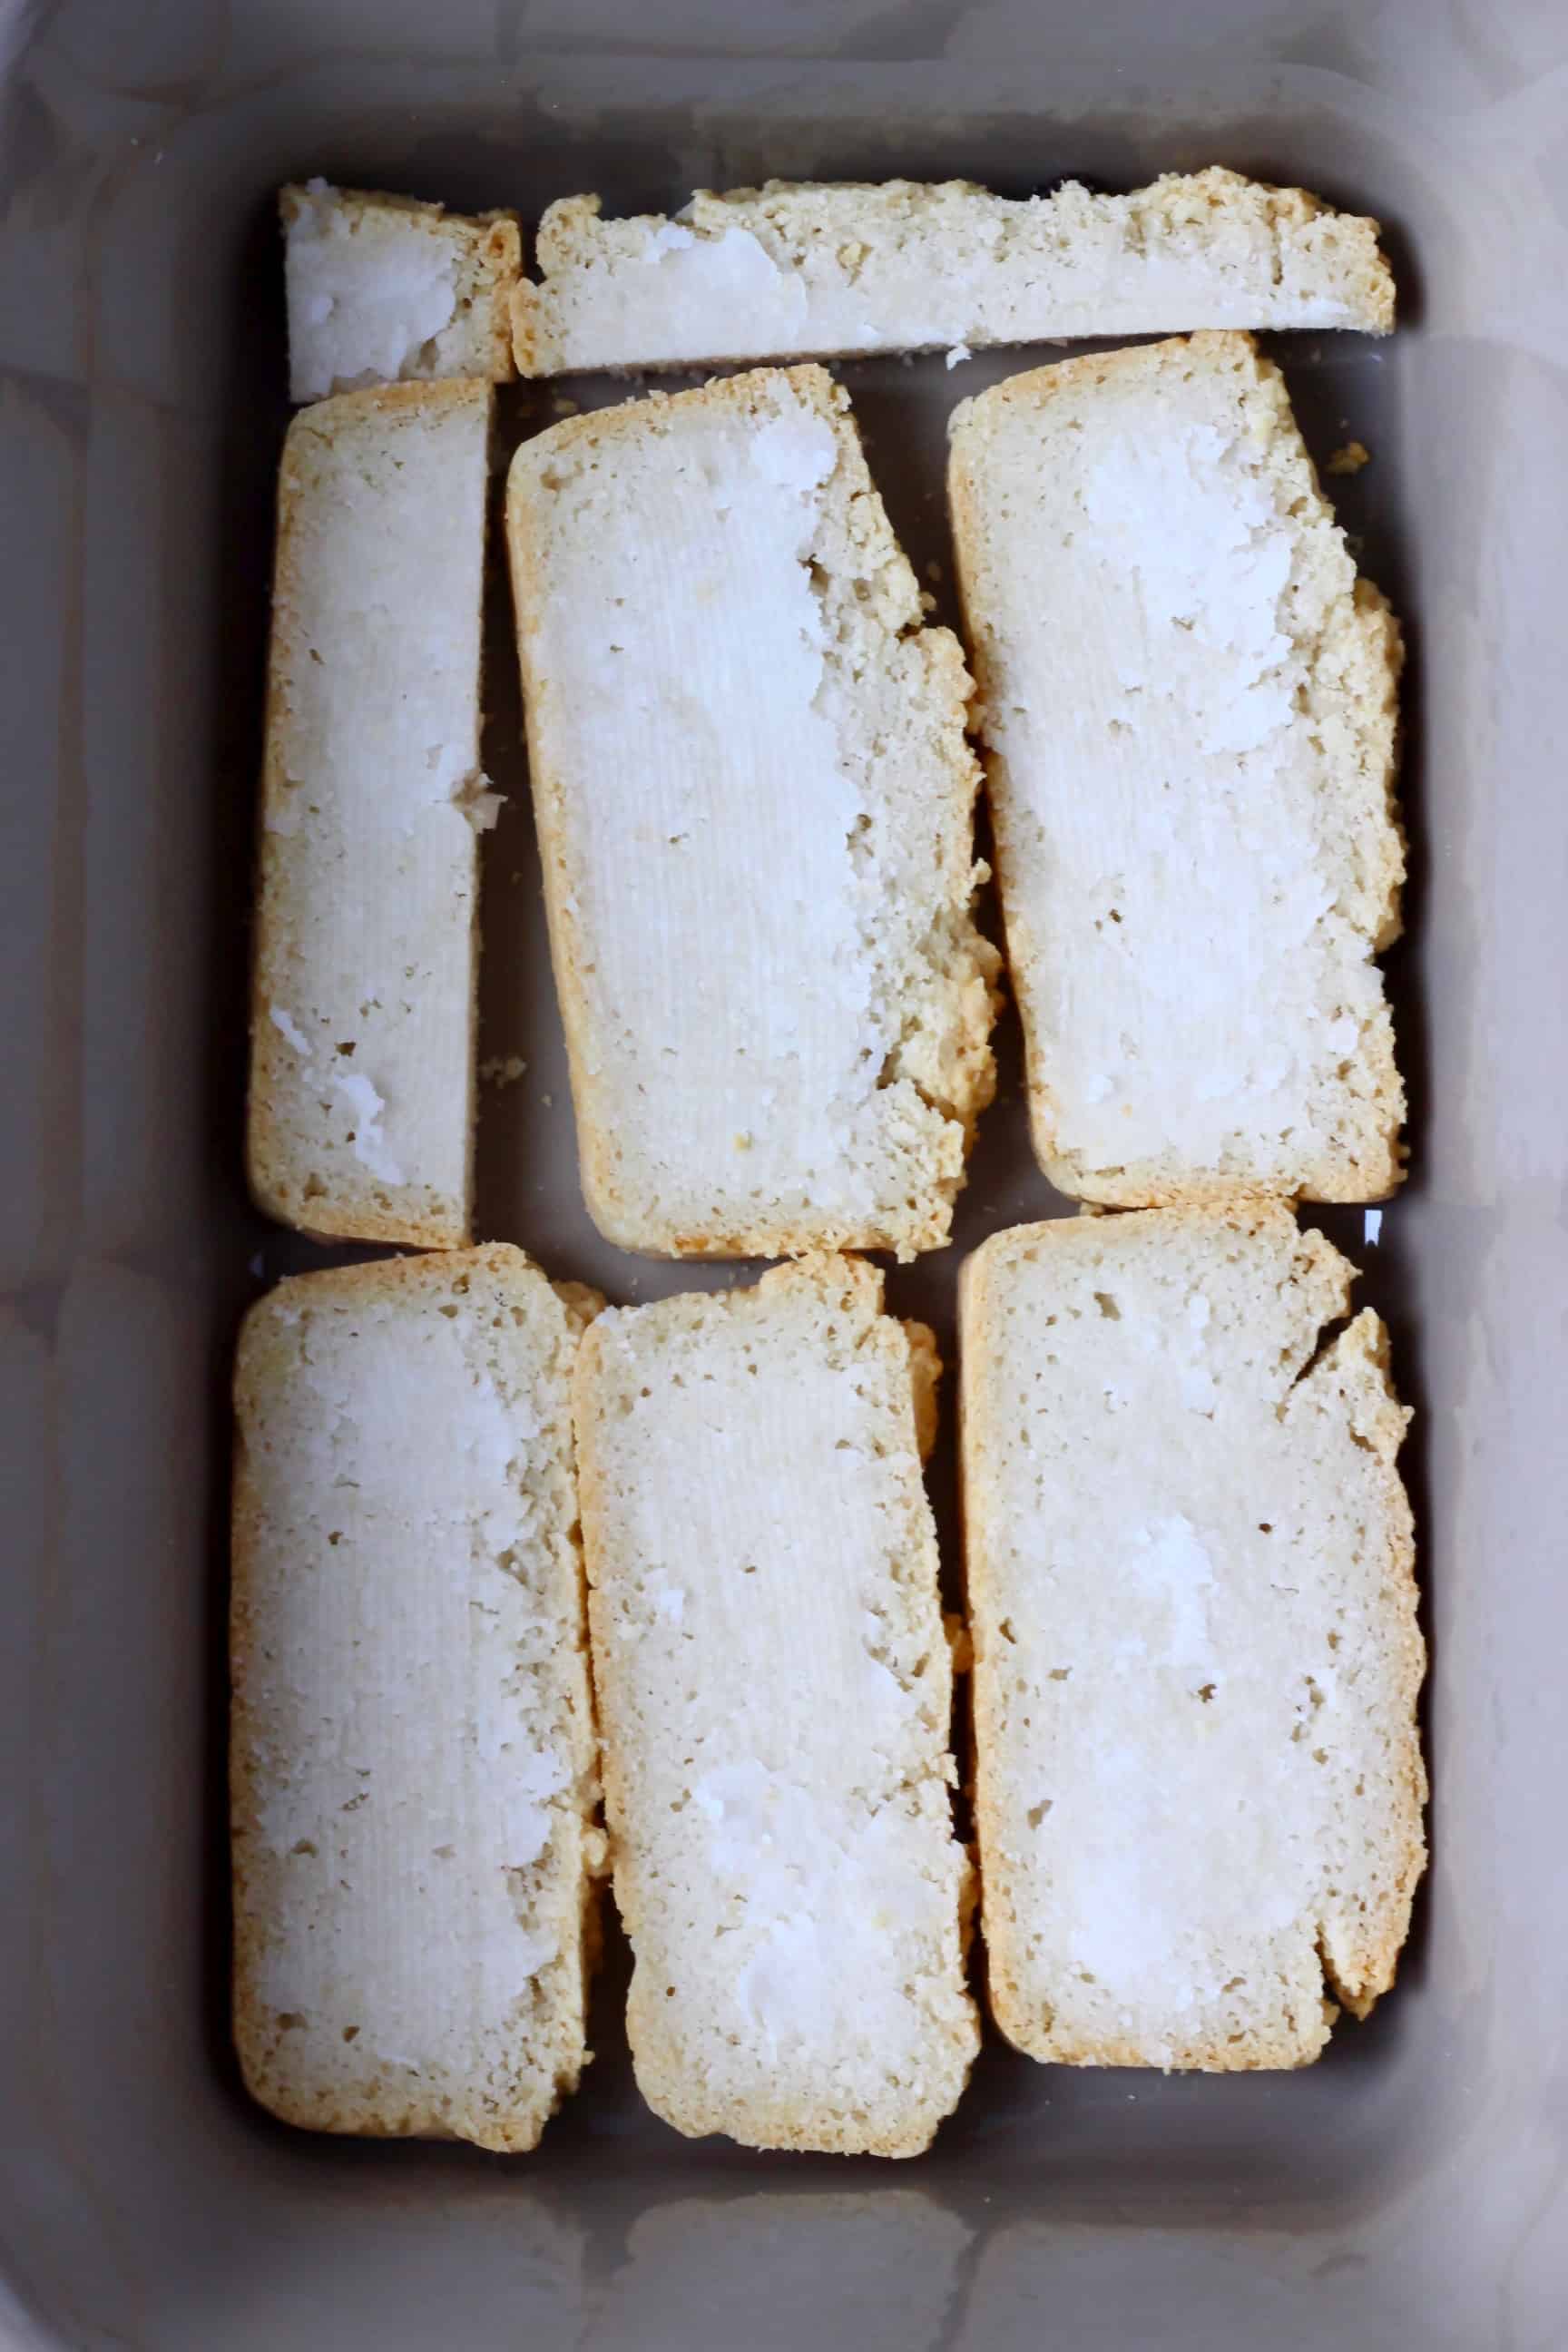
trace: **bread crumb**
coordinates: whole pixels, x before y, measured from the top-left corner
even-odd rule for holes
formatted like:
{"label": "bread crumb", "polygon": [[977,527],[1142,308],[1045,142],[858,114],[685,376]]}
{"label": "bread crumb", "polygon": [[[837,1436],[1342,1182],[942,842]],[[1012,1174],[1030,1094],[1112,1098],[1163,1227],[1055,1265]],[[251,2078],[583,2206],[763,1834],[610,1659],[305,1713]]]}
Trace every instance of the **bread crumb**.
{"label": "bread crumb", "polygon": [[522,1057],[513,1055],[489,1056],[479,1065],[479,1076],[481,1083],[500,1088],[516,1083],[526,1072],[527,1065]]}
{"label": "bread crumb", "polygon": [[1361,440],[1352,440],[1333,451],[1327,460],[1326,470],[1330,476],[1352,476],[1359,473],[1370,461],[1372,453]]}
{"label": "bread crumb", "polygon": [[489,778],[480,771],[477,770],[460,782],[452,795],[454,804],[471,824],[477,834],[494,829],[507,796],[494,790]]}

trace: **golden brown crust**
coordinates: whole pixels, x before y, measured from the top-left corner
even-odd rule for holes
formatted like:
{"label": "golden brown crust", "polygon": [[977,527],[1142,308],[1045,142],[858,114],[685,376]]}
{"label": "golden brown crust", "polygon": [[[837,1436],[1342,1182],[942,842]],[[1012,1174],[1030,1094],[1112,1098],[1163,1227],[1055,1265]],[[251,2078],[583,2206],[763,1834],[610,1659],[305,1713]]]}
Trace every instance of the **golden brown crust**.
{"label": "golden brown crust", "polygon": [[512,290],[521,278],[522,257],[521,232],[516,214],[500,212],[481,215],[489,229],[481,252],[481,282],[484,286],[492,381],[510,381],[515,374],[510,327]]}
{"label": "golden brown crust", "polygon": [[902,1325],[909,1349],[917,1444],[922,1465],[929,1462],[940,1432],[940,1385],[943,1366],[935,1333],[925,1323],[907,1318]]}

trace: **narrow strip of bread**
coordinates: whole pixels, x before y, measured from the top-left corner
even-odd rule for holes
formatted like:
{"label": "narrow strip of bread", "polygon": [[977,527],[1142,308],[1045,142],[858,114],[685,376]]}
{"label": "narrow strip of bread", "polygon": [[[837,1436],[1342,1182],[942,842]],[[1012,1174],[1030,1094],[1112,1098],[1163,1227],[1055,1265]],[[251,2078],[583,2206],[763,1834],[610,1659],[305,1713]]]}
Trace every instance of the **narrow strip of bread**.
{"label": "narrow strip of bread", "polygon": [[570,420],[520,447],[510,471],[508,523],[532,776],[556,976],[566,1024],[585,1196],[601,1231],[623,1247],[672,1256],[784,1255],[821,1247],[887,1247],[906,1257],[945,1242],[972,1125],[994,1085],[988,1038],[994,954],[969,922],[976,766],[963,737],[969,681],[952,634],[922,627],[917,584],[869,479],[845,394],[820,368],[758,373]]}
{"label": "narrow strip of bread", "polygon": [[962,1966],[967,1868],[950,1821],[952,1673],[938,1600],[935,1534],[921,1476],[910,1339],[881,1309],[881,1276],[864,1263],[828,1257],[770,1273],[753,1288],[608,1312],[586,1336],[574,1387],[594,1654],[617,1901],[636,1953],[627,2021],[639,2087],[658,2114],[689,2136],[721,2131],[749,2145],[900,2156],[919,2153],[959,2098],[978,2038]]}
{"label": "narrow strip of bread", "polygon": [[500,211],[471,217],[447,213],[443,205],[400,196],[336,188],[316,179],[281,189],[291,398],[300,404],[380,383],[461,377],[502,382],[513,376],[510,302],[521,269],[521,240],[516,215]]}
{"label": "narrow strip of bread", "polygon": [[280,475],[253,992],[248,1146],[251,1183],[259,1205],[281,1221],[323,1235],[448,1246],[469,1237],[479,828],[495,814],[479,767],[480,631],[490,391],[466,382],[353,393],[300,413],[289,429]]}
{"label": "narrow strip of bread", "polygon": [[515,1248],[496,1247],[346,1267],[285,1281],[249,1313],[241,1339],[236,1382],[238,1441],[234,1510],[232,1804],[236,1920],[235,2027],[251,2093],[288,2123],[335,2132],[461,2137],[497,2149],[529,2149],[584,2063],[584,1988],[595,1848],[594,1762],[570,1417],[570,1379],[583,1318]]}
{"label": "narrow strip of bread", "polygon": [[1390,1390],[1384,1326],[1364,1311],[1324,1346],[1322,1327],[1345,1314],[1354,1270],[1277,1203],[1061,1221],[998,1234],[967,1260],[962,1286],[963,1462],[984,1922],[993,2014],[1012,2042],[1041,2061],[1222,2070],[1300,2065],[1321,2052],[1337,2000],[1362,2016],[1392,1983],[1421,1869],[1426,1786],[1414,1714],[1425,1658],[1415,1617],[1411,1514],[1394,1463],[1408,1417]]}
{"label": "narrow strip of bread", "polygon": [[542,284],[519,283],[513,299],[517,364],[524,377],[609,367],[642,367],[1015,343],[1070,336],[1162,332],[1208,326],[1358,328],[1382,334],[1393,326],[1394,292],[1373,219],[1337,213],[1301,189],[1276,189],[1214,167],[1194,175],[1171,174],[1129,195],[1098,195],[1071,182],[1049,195],[1008,201],[969,183],[855,184],[770,183],[760,189],[696,193],[679,216],[602,220],[598,196],[579,194],[547,208],[535,244]]}
{"label": "narrow strip of bread", "polygon": [[1393,803],[1400,632],[1378,591],[1359,579],[1296,427],[1282,377],[1244,335],[1220,333],[1082,359],[1015,377],[954,412],[950,488],[961,589],[981,698],[1010,967],[1025,1024],[1032,1128],[1041,1166],[1066,1193],[1131,1207],[1262,1192],[1349,1202],[1382,1199],[1400,1180],[1404,1101],[1376,952],[1396,935],[1404,856]]}

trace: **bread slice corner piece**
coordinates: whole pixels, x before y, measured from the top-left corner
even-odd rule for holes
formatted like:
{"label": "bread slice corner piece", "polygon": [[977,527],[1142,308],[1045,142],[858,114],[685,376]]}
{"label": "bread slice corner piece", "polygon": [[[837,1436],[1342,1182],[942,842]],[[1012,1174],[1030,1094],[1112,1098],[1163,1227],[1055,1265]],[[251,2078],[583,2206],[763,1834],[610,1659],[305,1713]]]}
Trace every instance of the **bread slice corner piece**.
{"label": "bread slice corner piece", "polygon": [[952,418],[950,488],[961,593],[976,680],[1011,974],[1024,1022],[1032,1130],[1041,1166],[1063,1192],[1109,1206],[1141,1207],[1265,1193],[1349,1203],[1382,1200],[1402,1181],[1405,1100],[1377,954],[1397,936],[1405,857],[1394,798],[1400,631],[1381,593],[1360,578],[1296,426],[1283,378],[1244,333],[1211,332],[1024,372],[958,407]]}
{"label": "bread slice corner piece", "polygon": [[1415,1717],[1425,1653],[1416,1622],[1411,1515],[1394,1462],[1408,1417],[1390,1388],[1384,1327],[1366,1310],[1345,1322],[1353,1270],[1331,1244],[1273,1202],[1061,1220],[997,1234],[966,1262],[962,1284],[963,1455],[983,1914],[992,2012],[1016,2047],[1045,2062],[1222,2071],[1298,2066],[1320,2055],[1338,2003],[1363,2016],[1393,1982],[1424,1860],[1425,1778]]}
{"label": "bread slice corner piece", "polygon": [[963,1969],[969,1872],[950,1817],[952,1671],[939,1604],[935,1538],[920,1465],[914,1383],[931,1351],[881,1310],[881,1275],[857,1260],[822,1255],[768,1274],[752,1289],[680,1297],[602,1317],[586,1338],[574,1381],[591,1618],[616,1898],[636,1953],[627,2020],[638,2085],[657,2113],[689,2137],[720,2132],[750,2146],[900,2157],[921,2153],[960,2096],[978,2041]]}
{"label": "bread slice corner piece", "polygon": [[234,2025],[244,2076],[255,2098],[289,2124],[329,2132],[461,2138],[498,2150],[529,2149],[585,2063],[585,1981],[595,1939],[595,1873],[601,1861],[570,1410],[570,1381],[587,1298],[564,1300],[519,1250],[499,1245],[348,1266],[285,1280],[249,1311],[238,1346],[233,1573],[231,1793],[235,1909]]}
{"label": "bread slice corner piece", "polygon": [[299,404],[378,383],[460,378],[503,382],[513,376],[510,299],[521,270],[521,237],[516,214],[499,210],[470,217],[447,212],[443,205],[397,195],[338,188],[319,178],[281,189],[291,397]]}
{"label": "bread slice corner piece", "polygon": [[479,766],[481,622],[491,389],[480,382],[389,385],[341,395],[299,413],[289,428],[280,469],[252,983],[247,1162],[252,1194],[267,1214],[318,1236],[451,1248],[468,1243],[471,1221],[478,835],[495,810]]}
{"label": "bread slice corner piece", "polygon": [[531,769],[556,979],[567,1033],[584,1193],[599,1230],[622,1247],[666,1257],[780,1257],[824,1249],[888,1248],[903,1259],[945,1244],[974,1122],[994,1087],[989,1039],[997,956],[971,922],[977,765],[964,736],[970,679],[952,634],[924,625],[917,584],[870,479],[845,394],[821,367],[764,370],[569,419],[521,446],[510,468],[506,510]]}
{"label": "bread slice corner piece", "polygon": [[1086,335],[1170,332],[1204,327],[1391,329],[1395,292],[1374,219],[1337,212],[1304,190],[1275,188],[1218,167],[1171,175],[1127,194],[1097,194],[1070,181],[1048,195],[1007,200],[971,183],[790,184],[695,194],[678,217],[604,218],[597,195],[574,195],[549,206],[535,244],[542,283],[519,282],[513,299],[516,362],[525,377],[580,369],[675,366],[949,347],[957,351]]}

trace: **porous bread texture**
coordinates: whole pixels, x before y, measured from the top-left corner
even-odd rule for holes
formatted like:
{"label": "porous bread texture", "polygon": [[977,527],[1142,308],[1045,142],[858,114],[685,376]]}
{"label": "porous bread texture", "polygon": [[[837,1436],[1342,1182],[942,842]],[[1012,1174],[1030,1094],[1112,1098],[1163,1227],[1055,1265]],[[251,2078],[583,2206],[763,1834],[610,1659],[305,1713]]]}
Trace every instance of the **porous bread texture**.
{"label": "porous bread texture", "polygon": [[1282,377],[1244,334],[1209,333],[1024,373],[957,408],[952,423],[951,498],[961,593],[976,677],[1010,969],[1025,1027],[1031,1124],[1039,1163],[1063,1192],[1113,1206],[1153,1205],[1260,1192],[1349,1202],[1383,1199],[1401,1181],[1404,1099],[1377,953],[1396,937],[1405,851],[1394,804],[1400,632],[1383,598],[1356,571],[1298,432]]}
{"label": "porous bread texture", "polygon": [[1353,328],[1385,333],[1394,324],[1394,290],[1373,219],[1337,213],[1303,190],[1272,188],[1220,168],[1172,175],[1126,195],[1099,195],[1070,181],[1050,195],[1006,200],[970,183],[789,184],[693,195],[679,215],[603,220],[596,194],[561,199],[543,214],[535,250],[543,283],[519,282],[512,299],[517,367],[525,377],[597,368],[668,366],[929,348],[979,348],[1068,336],[1160,332],[1216,326]]}
{"label": "porous bread texture", "polygon": [[257,1202],[279,1220],[320,1235],[444,1247],[466,1243],[471,1220],[478,832],[495,814],[479,766],[481,612],[490,391],[480,383],[391,386],[343,395],[300,413],[291,425],[281,462],[253,971],[247,1164]]}
{"label": "porous bread texture", "polygon": [[636,1954],[626,2014],[637,2083],[655,2111],[688,2136],[721,2132],[751,2146],[902,2156],[920,2153],[959,2098],[978,2040],[963,1969],[969,1867],[950,1820],[952,1667],[938,1601],[936,1543],[918,1454],[911,1346],[901,1325],[881,1313],[881,1276],[864,1263],[825,1256],[768,1274],[753,1289],[680,1297],[603,1316],[585,1338],[574,1386],[591,1620],[616,1898]]}
{"label": "porous bread texture", "polygon": [[447,213],[443,205],[385,194],[336,188],[319,178],[280,190],[279,209],[284,236],[291,399],[301,404],[378,383],[454,378],[507,381],[513,375],[510,301],[521,270],[521,241],[516,214],[501,211],[471,217]]}
{"label": "porous bread texture", "polygon": [[983,1917],[993,2014],[1015,2046],[1045,2062],[1225,2070],[1298,2066],[1321,2053],[1338,2001],[1362,2016],[1392,1983],[1425,1856],[1421,1813],[1426,1791],[1415,1715],[1425,1655],[1415,1614],[1411,1512],[1394,1463],[1408,1418],[1388,1384],[1384,1327],[1365,1310],[1323,1346],[1321,1328],[1346,1314],[1353,1269],[1277,1203],[1061,1220],[995,1234],[966,1261],[962,1284],[963,1466]]}
{"label": "porous bread texture", "polygon": [[973,1121],[991,1096],[994,953],[970,921],[976,764],[964,739],[969,679],[952,634],[922,627],[919,590],[869,479],[846,396],[823,370],[763,371],[572,419],[521,445],[512,463],[506,507],[531,769],[556,980],[567,1032],[584,1194],[598,1228],[621,1247],[665,1256],[784,1256],[827,1247],[887,1247],[904,1258],[946,1242]]}
{"label": "porous bread texture", "polygon": [[563,1301],[518,1249],[498,1246],[317,1272],[284,1282],[249,1312],[238,1348],[234,1528],[231,1784],[236,1936],[233,2021],[247,2084],[283,2121],[328,2132],[460,2137],[497,2150],[529,2149],[585,2063],[584,1988],[594,1933],[593,1872],[601,1863],[568,1385],[589,1298]]}

